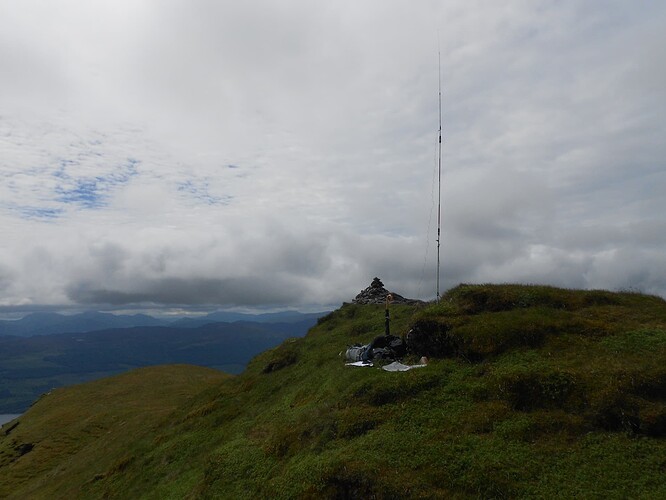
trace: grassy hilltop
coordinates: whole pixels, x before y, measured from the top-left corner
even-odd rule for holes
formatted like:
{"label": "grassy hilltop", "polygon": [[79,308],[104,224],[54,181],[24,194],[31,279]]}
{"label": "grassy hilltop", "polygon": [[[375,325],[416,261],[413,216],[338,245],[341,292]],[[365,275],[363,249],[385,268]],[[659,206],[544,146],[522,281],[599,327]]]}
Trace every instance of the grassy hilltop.
{"label": "grassy hilltop", "polygon": [[229,376],[207,369],[185,366],[148,368],[95,382],[56,390],[42,398],[16,423],[5,425],[0,433],[0,497],[21,498],[417,498],[516,497],[567,498],[666,498],[666,303],[661,298],[630,293],[567,290],[536,286],[460,286],[448,292],[439,305],[392,307],[392,333],[411,331],[417,348],[431,354],[429,366],[403,373],[388,373],[378,368],[347,368],[338,353],[354,342],[366,343],[383,332],[383,306],[347,305],[321,319],[305,338],[293,339],[256,357],[241,376]]}

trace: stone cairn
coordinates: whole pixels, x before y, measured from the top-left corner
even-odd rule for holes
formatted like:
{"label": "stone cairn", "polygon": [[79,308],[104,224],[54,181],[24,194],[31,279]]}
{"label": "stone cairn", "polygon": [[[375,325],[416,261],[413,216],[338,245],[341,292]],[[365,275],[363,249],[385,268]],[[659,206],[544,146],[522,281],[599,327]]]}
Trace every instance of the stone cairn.
{"label": "stone cairn", "polygon": [[351,302],[355,304],[385,304],[387,295],[390,293],[392,295],[392,299],[391,303],[396,304],[417,304],[423,302],[418,300],[405,298],[394,292],[390,292],[384,288],[384,285],[378,277],[375,277],[369,287],[361,291]]}

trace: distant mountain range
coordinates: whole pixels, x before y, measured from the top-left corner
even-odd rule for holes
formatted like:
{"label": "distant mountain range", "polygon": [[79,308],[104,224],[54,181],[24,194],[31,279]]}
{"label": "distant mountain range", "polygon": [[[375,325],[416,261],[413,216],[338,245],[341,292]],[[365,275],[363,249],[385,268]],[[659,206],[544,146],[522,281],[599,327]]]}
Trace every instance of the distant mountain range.
{"label": "distant mountain range", "polygon": [[92,380],[140,367],[167,364],[190,364],[214,368],[233,374],[240,373],[254,356],[281,343],[289,337],[303,337],[324,313],[306,314],[290,312],[250,315],[234,313],[214,313],[199,319],[181,319],[169,322],[143,315],[124,316],[95,312],[66,316],[53,313],[38,313],[27,316],[21,320],[0,322],[0,398],[0,413],[19,413],[24,411],[42,394],[53,388]]}
{"label": "distant mountain range", "polygon": [[206,324],[222,322],[229,323],[240,321],[247,321],[259,323],[292,323],[309,320],[313,321],[326,313],[312,313],[306,314],[295,311],[286,311],[274,313],[256,314],[248,314],[220,311],[211,313],[205,316],[194,318],[181,318],[173,320],[158,319],[144,314],[128,315],[117,315],[109,313],[91,311],[72,315],[66,315],[44,312],[30,314],[19,320],[0,320],[0,336],[7,335],[26,337],[37,335],[49,335],[61,333],[74,333],[95,331],[109,329],[157,326],[168,326],[180,328],[195,328]]}

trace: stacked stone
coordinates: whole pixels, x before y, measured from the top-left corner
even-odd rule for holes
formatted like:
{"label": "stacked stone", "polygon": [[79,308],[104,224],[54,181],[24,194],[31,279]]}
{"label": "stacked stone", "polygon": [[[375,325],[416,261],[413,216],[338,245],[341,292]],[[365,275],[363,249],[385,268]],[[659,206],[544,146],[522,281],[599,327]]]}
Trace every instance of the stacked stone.
{"label": "stacked stone", "polygon": [[390,292],[384,288],[384,285],[378,277],[375,277],[369,287],[361,291],[351,302],[355,304],[385,304],[388,293],[392,295],[392,299],[391,303],[398,304],[413,304],[418,303],[421,301],[405,298],[394,292]]}

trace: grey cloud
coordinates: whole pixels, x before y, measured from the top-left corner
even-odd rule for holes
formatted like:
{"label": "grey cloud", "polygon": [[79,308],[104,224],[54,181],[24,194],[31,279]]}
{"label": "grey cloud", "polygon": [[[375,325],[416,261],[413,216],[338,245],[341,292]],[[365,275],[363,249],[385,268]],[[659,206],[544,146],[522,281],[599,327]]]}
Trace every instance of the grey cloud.
{"label": "grey cloud", "polygon": [[106,305],[117,306],[159,304],[166,306],[198,306],[202,305],[231,307],[236,306],[262,306],[266,307],[300,302],[302,296],[289,280],[269,279],[247,276],[249,277],[220,279],[210,278],[167,278],[142,281],[136,284],[137,290],[117,290],[104,288],[103,284],[91,283],[82,283],[70,286],[67,291],[68,297],[76,303],[98,307]]}
{"label": "grey cloud", "polygon": [[8,268],[1,263],[0,264],[0,291],[4,291],[4,290],[8,289],[12,281],[12,280],[16,278],[15,274]]}
{"label": "grey cloud", "polygon": [[[330,264],[326,235],[317,231],[291,230],[275,221],[268,223],[264,222],[256,227],[226,227],[218,235],[190,233],[185,240],[175,241],[166,246],[155,245],[149,237],[125,241],[92,241],[76,250],[77,256],[61,270],[61,279],[68,281],[65,290],[69,300],[76,303],[121,305],[149,303],[154,304],[215,304],[228,307],[242,305],[306,303],[310,299],[307,284],[308,280],[315,280],[324,273]],[[316,297],[325,301],[327,297]]]}

